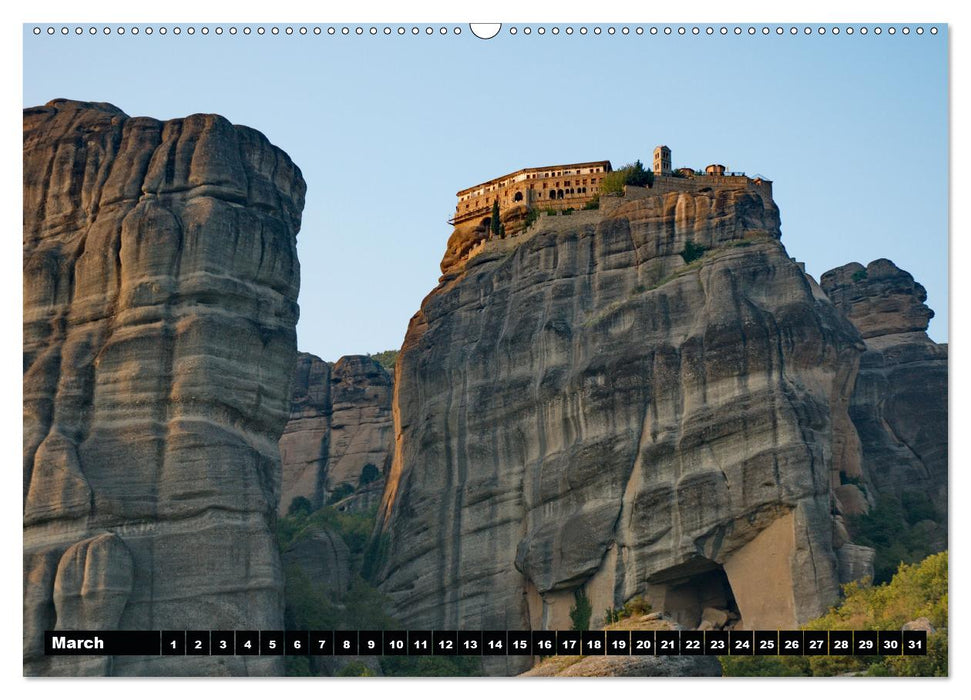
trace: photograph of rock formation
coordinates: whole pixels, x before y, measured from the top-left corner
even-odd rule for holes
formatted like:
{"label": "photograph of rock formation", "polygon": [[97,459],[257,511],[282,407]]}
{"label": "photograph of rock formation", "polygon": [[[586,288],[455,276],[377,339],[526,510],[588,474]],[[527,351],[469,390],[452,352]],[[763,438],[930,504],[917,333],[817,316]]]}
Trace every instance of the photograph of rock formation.
{"label": "photograph of rock formation", "polygon": [[[947,26],[909,24],[865,47],[854,39],[879,25],[828,25],[825,38],[779,26],[781,46],[746,36],[750,25],[700,25],[696,36],[649,25],[546,24],[541,42],[537,25],[507,25],[486,41],[464,25],[224,25],[194,25],[193,41],[170,25],[111,26],[115,36],[88,35],[89,25],[24,25],[23,144],[23,672],[25,676],[363,676],[367,677],[948,676]],[[721,98],[718,120],[690,77],[711,58],[687,53],[653,89],[636,66],[693,42],[723,53],[725,63],[759,66],[764,92],[792,90],[754,114],[747,97],[714,76],[699,79]],[[516,115],[498,120],[450,80],[483,69],[505,66],[576,67],[571,76],[501,88]],[[887,166],[884,140],[904,135],[918,152],[922,183],[905,183]],[[146,72],[177,41],[181,51],[164,70],[185,80],[177,96],[149,80],[125,81],[127,57]],[[902,645],[870,654],[807,648],[819,632],[827,645],[847,631]],[[542,98],[587,81],[611,99],[564,113]],[[217,52],[238,56],[240,70],[215,87],[191,69]],[[158,639],[159,653],[96,652],[124,631]],[[730,653],[726,645],[770,630],[777,653]],[[262,76],[285,111],[233,88]],[[77,67],[49,68],[73,41],[90,49]],[[343,99],[287,87],[295,80],[333,82]],[[647,640],[680,639],[682,653],[637,650]],[[818,112],[815,87],[845,76]],[[426,84],[450,88],[447,109],[424,93]],[[869,52],[881,59],[850,70],[846,62]],[[886,116],[880,138],[867,140],[876,113]],[[912,655],[902,646],[916,631],[925,646]],[[118,64],[112,79],[83,65]],[[295,58],[318,67],[287,73]]]}

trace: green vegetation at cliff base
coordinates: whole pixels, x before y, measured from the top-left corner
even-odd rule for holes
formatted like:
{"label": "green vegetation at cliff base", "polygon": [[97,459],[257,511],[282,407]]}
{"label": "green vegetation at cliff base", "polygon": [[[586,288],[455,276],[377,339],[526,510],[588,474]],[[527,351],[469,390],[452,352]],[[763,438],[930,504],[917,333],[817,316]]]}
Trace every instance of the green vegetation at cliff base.
{"label": "green vegetation at cliff base", "polygon": [[[871,547],[875,550],[873,583],[880,584],[890,581],[900,563],[913,564],[946,546],[943,541],[934,547],[935,533],[943,530],[940,524],[942,519],[927,496],[919,492],[905,492],[901,496],[885,495],[878,497],[875,506],[866,513],[848,518],[848,526],[854,543]],[[941,539],[947,539],[942,533]]]}
{"label": "green vegetation at cliff base", "polygon": [[856,582],[843,586],[844,599],[825,615],[803,626],[807,630],[900,630],[905,623],[925,617],[935,629],[927,636],[928,654],[924,656],[719,656],[725,676],[831,676],[854,675],[877,676],[947,676],[948,573],[948,555],[946,551],[928,557],[919,564],[903,564],[889,583],[877,586]]}
{"label": "green vegetation at cliff base", "polygon": [[[309,499],[295,500],[288,516],[278,518],[275,530],[280,551],[284,552],[324,531],[341,538],[349,550],[350,583],[345,591],[336,591],[311,578],[298,564],[291,563],[285,566],[285,628],[291,630],[398,630],[406,628],[389,613],[390,599],[379,591],[368,578],[378,567],[385,540],[379,536],[372,537],[376,516],[376,508],[363,513],[344,512],[328,506],[311,511]],[[455,656],[401,657],[369,657],[370,663],[351,656],[334,673],[339,676],[474,676],[482,674],[480,657]],[[286,676],[328,675],[319,664],[322,659],[340,659],[340,657],[309,657],[287,656],[285,660]]]}

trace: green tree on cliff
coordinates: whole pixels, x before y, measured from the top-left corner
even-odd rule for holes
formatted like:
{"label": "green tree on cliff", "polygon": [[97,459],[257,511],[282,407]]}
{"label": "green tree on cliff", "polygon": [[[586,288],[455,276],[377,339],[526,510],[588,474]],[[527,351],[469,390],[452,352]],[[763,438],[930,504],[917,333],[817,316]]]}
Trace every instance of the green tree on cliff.
{"label": "green tree on cliff", "polygon": [[359,484],[363,486],[377,481],[381,475],[379,469],[372,463],[368,463],[363,468],[359,478]]}
{"label": "green tree on cliff", "polygon": [[625,184],[639,186],[652,187],[654,179],[653,171],[645,169],[641,161],[638,158],[633,165],[629,165],[625,168],[627,172],[626,180]]}
{"label": "green tree on cliff", "polygon": [[490,224],[490,230],[492,237],[500,237],[500,217],[498,200],[494,200],[492,207],[492,210]]}
{"label": "green tree on cliff", "polygon": [[621,168],[606,174],[601,183],[601,192],[605,194],[623,194],[625,185],[653,187],[654,175],[652,171],[645,169],[641,161],[637,160],[632,164],[628,164]]}
{"label": "green tree on cliff", "polygon": [[592,606],[582,586],[574,592],[575,604],[570,609],[569,614],[572,624],[572,629],[578,631],[588,630],[592,612]]}
{"label": "green tree on cliff", "polygon": [[399,350],[387,350],[369,355],[382,366],[386,371],[393,371]]}

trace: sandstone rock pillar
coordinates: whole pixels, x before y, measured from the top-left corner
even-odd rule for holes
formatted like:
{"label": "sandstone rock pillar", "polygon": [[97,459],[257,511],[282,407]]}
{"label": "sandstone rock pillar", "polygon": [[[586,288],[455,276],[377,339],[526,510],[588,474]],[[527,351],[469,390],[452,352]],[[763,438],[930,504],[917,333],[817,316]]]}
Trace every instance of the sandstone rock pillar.
{"label": "sandstone rock pillar", "polygon": [[24,111],[24,669],[28,675],[112,674],[205,675],[275,674],[282,671],[282,661],[267,657],[43,657],[42,640],[45,629],[278,629],[282,627],[282,573],[270,523],[279,497],[280,463],[277,443],[287,418],[294,360],[299,272],[295,246],[306,187],[298,168],[260,133],[211,114],[166,121],[129,117],[112,105],[59,100]]}

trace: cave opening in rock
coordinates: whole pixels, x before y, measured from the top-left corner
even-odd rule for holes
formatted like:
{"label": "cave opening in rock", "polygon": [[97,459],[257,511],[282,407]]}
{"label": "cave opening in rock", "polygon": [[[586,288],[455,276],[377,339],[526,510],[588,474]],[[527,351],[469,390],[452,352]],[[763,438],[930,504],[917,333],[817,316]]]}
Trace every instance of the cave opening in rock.
{"label": "cave opening in rock", "polygon": [[660,572],[649,579],[648,598],[654,610],[663,612],[680,624],[688,628],[725,629],[732,627],[740,620],[741,615],[727,575],[721,565],[711,560],[701,558]]}

